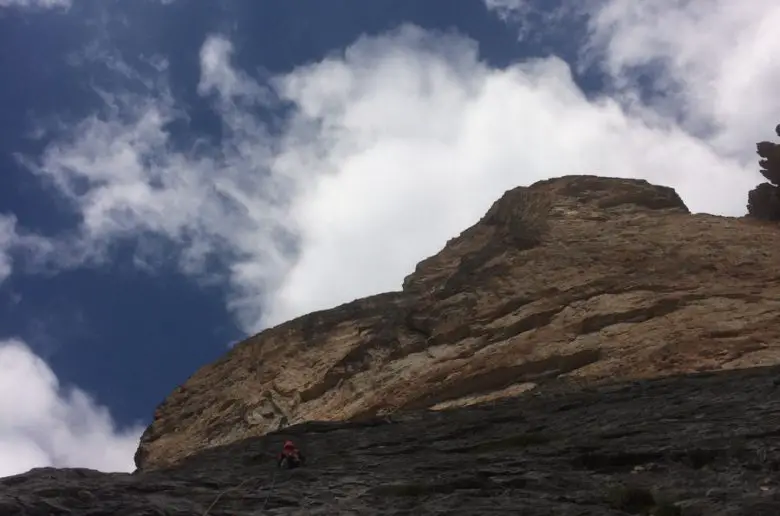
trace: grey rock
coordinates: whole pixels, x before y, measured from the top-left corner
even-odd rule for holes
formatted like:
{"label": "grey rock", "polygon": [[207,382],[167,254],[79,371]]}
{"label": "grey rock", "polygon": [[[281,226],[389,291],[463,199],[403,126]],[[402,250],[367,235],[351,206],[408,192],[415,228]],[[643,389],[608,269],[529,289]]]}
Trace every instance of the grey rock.
{"label": "grey rock", "polygon": [[[346,422],[310,422],[279,432],[205,450],[170,468],[125,474],[76,469],[41,468],[0,480],[0,516],[207,515],[211,516],[276,515],[450,515],[603,516],[631,514],[733,516],[780,515],[780,402],[772,383],[780,372],[779,366],[683,376],[578,389],[561,381],[542,392],[484,405],[441,411],[414,411],[397,413],[391,418],[371,418]],[[305,469],[276,470],[274,455],[287,437],[295,440],[310,459]]]}

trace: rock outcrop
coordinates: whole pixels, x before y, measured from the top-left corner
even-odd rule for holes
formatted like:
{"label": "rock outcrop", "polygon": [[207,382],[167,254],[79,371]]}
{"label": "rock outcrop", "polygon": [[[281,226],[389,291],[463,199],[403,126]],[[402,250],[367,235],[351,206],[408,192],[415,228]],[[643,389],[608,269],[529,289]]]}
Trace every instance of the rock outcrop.
{"label": "rock outcrop", "polygon": [[414,409],[438,410],[498,400],[562,381],[583,386],[608,380],[637,379],[699,371],[743,368],[780,363],[780,232],[776,226],[748,218],[733,218],[691,213],[673,190],[638,180],[569,175],[510,190],[476,224],[448,242],[440,253],[421,262],[404,281],[402,290],[373,296],[292,320],[245,340],[216,362],[200,369],[157,408],[153,422],[143,436],[135,461],[143,472],[171,466],[198,452],[278,430],[307,420],[354,421]]}
{"label": "rock outcrop", "polygon": [[[0,480],[0,515],[136,516],[363,515],[430,515],[621,516],[631,514],[663,516],[776,516],[780,510],[780,367],[716,372],[575,389],[556,380],[540,391],[481,405],[442,411],[419,410],[357,422],[303,423],[279,433],[244,440],[189,455],[172,468],[127,474],[108,474],[87,470],[40,469]],[[288,436],[296,440],[309,457],[305,469],[276,471],[274,455]]]}
{"label": "rock outcrop", "polygon": [[[756,144],[758,155],[762,158],[759,162],[760,172],[768,181],[760,184],[754,189],[749,192],[747,209],[750,216],[763,220],[780,221],[780,144],[767,141],[763,141]],[[780,137],[780,124],[775,129],[776,134]]]}

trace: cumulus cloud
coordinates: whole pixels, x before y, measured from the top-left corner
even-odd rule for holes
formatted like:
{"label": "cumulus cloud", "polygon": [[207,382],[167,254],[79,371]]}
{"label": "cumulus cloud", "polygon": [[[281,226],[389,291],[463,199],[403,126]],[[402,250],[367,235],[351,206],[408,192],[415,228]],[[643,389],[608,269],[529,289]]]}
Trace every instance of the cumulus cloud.
{"label": "cumulus cloud", "polygon": [[666,0],[650,3],[641,3],[612,0],[593,10],[590,17],[591,45],[598,54],[598,63],[623,87],[635,88],[640,73],[650,82],[652,104],[660,110],[677,113],[682,125],[696,134],[702,134],[721,151],[736,155],[753,150],[753,143],[765,137],[768,130],[775,126],[780,115],[780,98],[775,91],[780,78],[780,61],[769,57],[774,49],[780,48],[780,33],[775,29],[780,23],[780,4],[772,0],[757,0],[745,3],[718,0],[710,1]]}
{"label": "cumulus cloud", "polygon": [[132,458],[142,431],[140,427],[123,430],[116,428],[107,409],[99,405],[86,393],[76,388],[63,387],[47,364],[32,352],[24,342],[16,339],[0,340],[0,457],[0,477],[24,472],[34,467],[48,466],[61,467],[86,467],[106,471],[132,471],[134,467]]}
{"label": "cumulus cloud", "polygon": [[[759,180],[752,143],[774,125],[770,108],[778,101],[768,89],[779,65],[758,57],[760,48],[776,48],[777,36],[763,27],[779,10],[766,2],[762,17],[756,8],[723,5],[716,15],[706,14],[706,2],[667,2],[666,9],[648,10],[614,0],[591,14],[590,54],[603,57],[602,65],[617,86],[610,94],[585,96],[573,79],[569,64],[555,57],[527,61],[496,70],[479,60],[476,43],[460,36],[407,27],[379,36],[359,39],[344,52],[262,82],[234,65],[230,40],[211,35],[201,47],[199,93],[211,101],[222,122],[222,139],[215,142],[205,134],[186,150],[171,144],[170,122],[187,116],[163,87],[142,96],[114,93],[106,96],[106,110],[85,119],[68,137],[53,141],[33,167],[71,201],[84,217],[68,255],[73,263],[103,255],[114,240],[155,234],[179,246],[178,266],[195,277],[213,274],[209,260],[219,260],[230,306],[248,333],[310,311],[397,287],[419,260],[438,251],[446,240],[477,220],[504,190],[551,176],[581,173],[640,178],[675,187],[693,211],[743,215],[747,191]],[[635,78],[644,65],[656,66],[656,84],[648,100]],[[724,33],[740,35],[739,44],[714,37]],[[743,75],[727,74],[729,63]]]}
{"label": "cumulus cloud", "polygon": [[497,71],[478,61],[475,45],[457,37],[431,35],[410,28],[389,36],[358,42],[343,59],[333,59],[296,71],[284,79],[282,91],[299,106],[298,116],[316,120],[324,129],[308,142],[320,155],[318,179],[297,199],[290,212],[300,227],[301,254],[274,299],[277,319],[366,294],[395,288],[418,260],[437,251],[447,239],[477,220],[505,189],[555,175],[586,173],[642,178],[676,187],[694,210],[734,214],[744,213],[744,197],[733,192],[747,190],[751,183],[750,162],[739,162],[720,155],[707,141],[694,137],[652,111],[636,106],[629,112],[615,100],[603,96],[589,101],[574,83],[568,65],[556,58],[528,61]]}
{"label": "cumulus cloud", "polygon": [[[586,1],[576,6],[576,13],[585,16],[589,30],[589,39],[582,44],[584,61],[600,68],[623,95],[623,100],[641,98],[654,110],[676,120],[685,129],[712,142],[721,152],[739,156],[756,141],[765,137],[768,127],[774,127],[780,111],[780,98],[772,92],[780,77],[780,63],[767,57],[780,43],[780,36],[774,28],[780,21],[780,5],[772,0],[758,0],[748,3],[731,2],[727,0],[662,0],[650,3],[639,3],[622,0],[609,0],[604,2]],[[537,4],[523,0],[484,0],[485,5],[509,23],[522,25],[528,13],[537,9]]]}

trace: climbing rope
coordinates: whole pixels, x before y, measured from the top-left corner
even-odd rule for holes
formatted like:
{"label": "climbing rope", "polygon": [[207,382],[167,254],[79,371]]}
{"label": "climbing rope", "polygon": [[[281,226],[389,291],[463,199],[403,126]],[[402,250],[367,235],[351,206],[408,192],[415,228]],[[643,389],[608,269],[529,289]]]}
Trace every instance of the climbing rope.
{"label": "climbing rope", "polygon": [[[223,495],[230,491],[239,489],[249,481],[249,479],[246,479],[239,484],[239,485],[232,487],[227,488],[218,494],[218,495],[211,504],[206,510],[203,514],[203,516],[207,516],[211,510]],[[276,477],[278,470],[274,470],[272,477],[270,486],[269,491],[260,510],[263,511],[267,505],[274,490],[276,481]],[[258,482],[257,489],[263,484]]]}
{"label": "climbing rope", "polygon": [[203,516],[207,516],[208,514],[217,502],[223,495],[232,490],[238,489],[248,482],[248,479],[243,480],[238,486],[228,488],[219,493],[218,495],[211,504],[206,510],[203,514]]}
{"label": "climbing rope", "polygon": [[265,508],[274,490],[276,479],[276,477],[278,470],[275,470],[272,477],[271,485],[269,491],[261,508],[261,513]]}
{"label": "climbing rope", "polygon": [[[218,494],[218,495],[202,515],[207,516],[211,510],[223,495],[230,491],[239,489],[250,480],[246,479],[236,486],[227,488]],[[275,488],[277,474],[280,470],[274,470],[271,481],[270,487],[260,511],[263,511],[266,507]],[[290,478],[297,472],[293,469],[290,473]],[[255,489],[259,489],[262,483],[258,483]]]}

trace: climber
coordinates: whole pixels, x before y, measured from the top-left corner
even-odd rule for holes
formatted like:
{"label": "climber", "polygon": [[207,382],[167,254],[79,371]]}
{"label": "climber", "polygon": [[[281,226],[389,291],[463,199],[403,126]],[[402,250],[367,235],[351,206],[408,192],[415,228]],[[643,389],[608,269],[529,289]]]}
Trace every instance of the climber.
{"label": "climber", "polygon": [[278,455],[277,464],[278,467],[284,467],[288,469],[292,469],[301,466],[305,464],[305,458],[298,448],[295,445],[292,441],[287,440],[284,444],[282,452]]}

